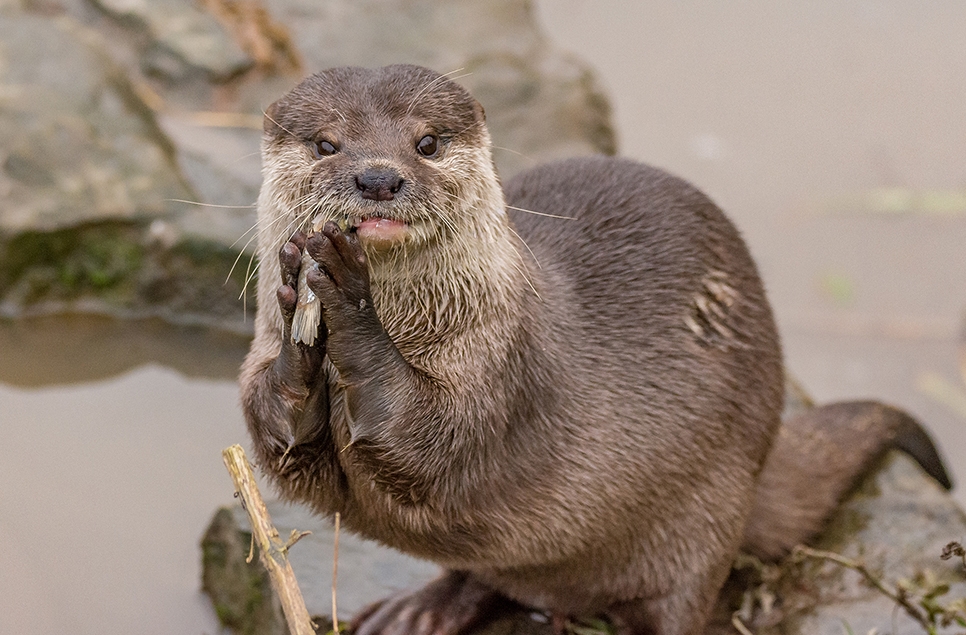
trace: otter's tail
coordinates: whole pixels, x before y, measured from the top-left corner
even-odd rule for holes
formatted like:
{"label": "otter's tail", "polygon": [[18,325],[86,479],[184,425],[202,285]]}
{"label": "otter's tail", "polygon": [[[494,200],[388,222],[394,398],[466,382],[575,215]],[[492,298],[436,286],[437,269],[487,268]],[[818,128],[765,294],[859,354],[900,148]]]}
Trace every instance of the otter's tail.
{"label": "otter's tail", "polygon": [[764,559],[773,559],[784,555],[795,545],[815,536],[843,497],[853,488],[872,465],[890,449],[899,449],[909,453],[943,488],[950,489],[952,484],[934,443],[916,420],[903,411],[875,402],[845,402],[815,408],[784,421],[760,476],[754,506],[745,531],[743,550]]}

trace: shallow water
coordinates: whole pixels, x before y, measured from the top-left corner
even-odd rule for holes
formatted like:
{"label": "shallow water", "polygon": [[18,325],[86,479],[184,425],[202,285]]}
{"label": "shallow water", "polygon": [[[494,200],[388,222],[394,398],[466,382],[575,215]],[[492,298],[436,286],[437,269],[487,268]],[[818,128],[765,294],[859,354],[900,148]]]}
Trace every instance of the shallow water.
{"label": "shallow water", "polygon": [[[671,169],[704,189],[726,209],[746,235],[759,262],[780,321],[790,368],[819,400],[876,396],[911,409],[934,431],[959,478],[966,478],[966,411],[957,406],[966,394],[957,366],[956,329],[966,304],[966,209],[958,209],[956,196],[966,185],[966,5],[956,1],[920,3],[894,1],[785,3],[540,0],[536,4],[552,38],[594,64],[614,102],[622,153]],[[232,487],[220,460],[222,447],[247,441],[233,380],[244,344],[197,330],[79,318],[0,326],[0,536],[0,633],[216,633],[216,619],[199,590],[199,539],[215,507],[232,501]]]}
{"label": "shallow water", "polygon": [[[3,432],[0,461],[0,543],[0,633],[20,634],[185,633],[214,633],[219,629],[213,612],[200,591],[199,540],[216,506],[232,502],[233,487],[221,462],[220,450],[233,443],[246,442],[234,380],[191,378],[157,364],[145,364],[103,380],[29,388],[0,383],[0,428]],[[51,351],[39,349],[30,364],[56,366],[71,362]]]}

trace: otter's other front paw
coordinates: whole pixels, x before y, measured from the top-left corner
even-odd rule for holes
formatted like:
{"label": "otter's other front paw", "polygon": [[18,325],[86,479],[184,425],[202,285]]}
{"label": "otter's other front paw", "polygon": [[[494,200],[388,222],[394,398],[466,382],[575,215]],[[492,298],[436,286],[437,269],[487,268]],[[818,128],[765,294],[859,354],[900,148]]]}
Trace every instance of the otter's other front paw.
{"label": "otter's other front paw", "polygon": [[285,337],[289,336],[297,301],[297,283],[301,265],[301,255],[305,245],[306,237],[302,232],[296,232],[279,250],[279,259],[281,278],[281,284],[276,293],[285,328]]}
{"label": "otter's other front paw", "polygon": [[[302,252],[305,247],[307,239],[303,232],[296,232],[279,250],[279,260],[281,279],[276,295],[283,321],[282,347],[275,366],[277,372],[282,374],[284,379],[290,380],[299,385],[312,383],[321,365],[323,357],[323,348],[317,344],[311,347],[293,343],[291,339],[291,331],[297,303],[297,288],[302,259]],[[324,343],[324,337],[319,340]]]}
{"label": "otter's other front paw", "polygon": [[354,618],[351,628],[354,635],[457,635],[465,633],[478,624],[493,617],[500,607],[510,602],[495,591],[462,572],[449,572],[420,590],[391,597],[364,610]]}

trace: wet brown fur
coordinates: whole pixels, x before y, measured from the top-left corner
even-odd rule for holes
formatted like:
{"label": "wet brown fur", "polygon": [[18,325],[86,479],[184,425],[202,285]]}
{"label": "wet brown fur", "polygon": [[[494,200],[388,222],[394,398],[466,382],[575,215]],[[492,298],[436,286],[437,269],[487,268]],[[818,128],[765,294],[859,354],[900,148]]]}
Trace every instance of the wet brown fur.
{"label": "wet brown fur", "polygon": [[[527,605],[561,614],[608,613],[629,633],[698,634],[743,539],[769,541],[763,553],[774,555],[815,530],[841,494],[836,475],[804,531],[767,522],[745,526],[751,511],[787,513],[786,488],[800,491],[783,463],[773,469],[793,483],[766,476],[760,482],[778,488],[755,502],[756,482],[779,426],[783,378],[778,336],[756,269],[737,231],[713,203],[686,182],[632,161],[602,157],[571,160],[531,170],[507,184],[509,205],[557,217],[507,211],[493,167],[482,109],[461,87],[423,68],[397,66],[374,70],[336,69],[311,77],[267,110],[263,148],[265,180],[259,202],[259,284],[255,339],[241,374],[243,404],[259,462],[287,498],[305,502],[324,515],[340,511],[346,528],[462,573],[443,585],[491,589]],[[328,338],[313,351],[290,344],[276,297],[282,280],[278,254],[291,232],[318,216],[386,208],[413,226],[411,239],[387,249],[366,248],[364,261],[359,306],[323,307]],[[360,200],[350,181],[365,165],[397,168],[409,186],[384,208]],[[440,157],[417,157],[413,144],[429,130],[445,141]],[[319,160],[310,150],[321,134],[340,142],[339,154]]]}

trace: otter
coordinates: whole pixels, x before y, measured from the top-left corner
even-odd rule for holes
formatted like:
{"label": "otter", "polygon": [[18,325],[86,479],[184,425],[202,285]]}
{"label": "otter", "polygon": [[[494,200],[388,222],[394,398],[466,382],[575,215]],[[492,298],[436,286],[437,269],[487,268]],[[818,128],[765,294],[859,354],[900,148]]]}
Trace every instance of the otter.
{"label": "otter", "polygon": [[[470,628],[506,598],[556,616],[606,614],[622,633],[700,634],[739,549],[774,558],[813,534],[857,476],[889,446],[909,447],[948,486],[937,451],[917,423],[902,412],[874,403],[839,404],[814,410],[782,424],[783,368],[778,334],[756,267],[735,227],[707,197],[680,178],[626,159],[599,157],[572,159],[532,169],[502,187],[493,164],[483,107],[455,82],[422,67],[398,65],[379,69],[337,68],[311,76],[266,109],[263,140],[264,181],[258,201],[258,279],[255,336],[241,372],[242,403],[258,463],[285,497],[327,516],[339,511],[345,528],[443,566],[447,573],[425,588],[378,603],[356,618],[356,633],[456,634]],[[309,338],[291,331],[306,285],[319,302],[316,328]]]}

